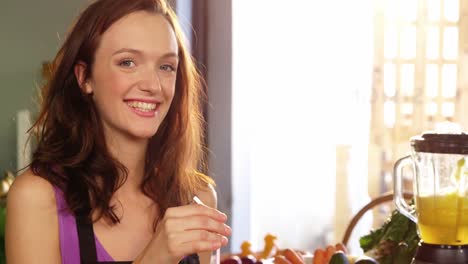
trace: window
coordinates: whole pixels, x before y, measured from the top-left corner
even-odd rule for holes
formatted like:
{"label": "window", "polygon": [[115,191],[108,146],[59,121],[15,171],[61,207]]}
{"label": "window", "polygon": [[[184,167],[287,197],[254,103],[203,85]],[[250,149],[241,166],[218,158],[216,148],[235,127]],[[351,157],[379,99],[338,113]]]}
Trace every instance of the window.
{"label": "window", "polygon": [[[461,22],[460,16],[467,7],[461,0],[375,0],[376,6],[375,27],[374,76],[370,141],[372,146],[369,155],[370,189],[371,196],[391,190],[393,165],[397,159],[406,155],[410,149],[409,140],[411,136],[420,134],[424,131],[433,130],[436,123],[447,121],[459,122],[468,130],[463,105],[468,103],[465,90],[466,85],[461,78],[460,72],[466,71],[466,56],[461,53],[468,44],[461,34],[467,30],[467,26]],[[412,190],[411,179],[407,179],[405,188]]]}

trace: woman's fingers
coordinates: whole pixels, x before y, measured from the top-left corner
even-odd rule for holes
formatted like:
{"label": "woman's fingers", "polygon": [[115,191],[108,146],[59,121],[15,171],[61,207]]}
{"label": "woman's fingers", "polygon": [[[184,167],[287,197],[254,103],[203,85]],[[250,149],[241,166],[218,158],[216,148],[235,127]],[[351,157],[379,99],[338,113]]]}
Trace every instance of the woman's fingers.
{"label": "woman's fingers", "polygon": [[173,241],[177,244],[183,244],[191,242],[200,241],[216,242],[220,242],[221,246],[223,246],[227,245],[228,241],[227,237],[211,232],[204,230],[190,230],[192,231],[181,232],[176,235],[173,237]]}
{"label": "woman's fingers", "polygon": [[201,204],[191,204],[189,205],[176,207],[167,209],[163,219],[158,228],[157,235],[154,237],[157,245],[166,244],[166,249],[170,257],[177,259],[188,254],[198,252],[211,251],[216,250],[223,246],[227,245],[228,241],[227,236],[231,235],[231,228],[225,224],[227,216],[219,211]]}
{"label": "woman's fingers", "polygon": [[[199,230],[195,231],[189,231],[177,233],[177,234],[172,236],[172,239],[169,239],[168,244],[168,249],[169,253],[173,256],[180,257],[190,254],[198,252],[211,251],[219,249],[223,246],[227,245],[227,238],[223,236],[217,235],[213,233],[209,234],[203,234],[203,232]],[[211,233],[206,231],[204,232]],[[200,238],[203,237],[203,239]]]}
{"label": "woman's fingers", "polygon": [[220,234],[220,235],[227,236],[231,235],[231,228],[222,222],[217,221],[207,216],[202,216],[197,215],[183,218],[168,218],[165,222],[165,226],[166,230],[172,230],[176,232],[179,232],[195,230],[203,230]]}
{"label": "woman's fingers", "polygon": [[224,222],[227,220],[227,215],[215,209],[202,204],[191,204],[189,205],[169,208],[166,210],[165,217],[170,218],[181,218],[196,215],[202,215],[207,216],[216,220]]}
{"label": "woman's fingers", "polygon": [[181,250],[185,252],[190,252],[194,253],[196,252],[213,251],[218,249],[221,248],[222,244],[218,241],[192,241],[180,245]]}

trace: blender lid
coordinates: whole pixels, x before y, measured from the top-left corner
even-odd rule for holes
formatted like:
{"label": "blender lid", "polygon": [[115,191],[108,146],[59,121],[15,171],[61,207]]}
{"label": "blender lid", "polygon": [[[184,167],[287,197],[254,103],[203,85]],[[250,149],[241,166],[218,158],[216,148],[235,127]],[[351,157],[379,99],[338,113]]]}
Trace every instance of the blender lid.
{"label": "blender lid", "polygon": [[411,138],[411,145],[417,153],[418,152],[440,153],[447,154],[468,154],[468,134],[463,133],[459,134],[449,134],[429,133],[425,133],[421,135]]}

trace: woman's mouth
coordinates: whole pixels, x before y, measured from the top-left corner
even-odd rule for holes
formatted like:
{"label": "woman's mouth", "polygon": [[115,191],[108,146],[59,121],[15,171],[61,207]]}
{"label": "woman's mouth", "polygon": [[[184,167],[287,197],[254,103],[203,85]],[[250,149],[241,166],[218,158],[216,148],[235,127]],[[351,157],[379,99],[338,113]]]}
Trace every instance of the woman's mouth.
{"label": "woman's mouth", "polygon": [[159,104],[153,103],[142,102],[136,101],[129,101],[131,102],[127,102],[127,105],[135,109],[136,110],[143,112],[148,112],[155,111],[158,105]]}
{"label": "woman's mouth", "polygon": [[156,102],[139,101],[135,100],[127,100],[126,103],[134,113],[142,117],[154,117],[157,112],[160,105],[160,103]]}

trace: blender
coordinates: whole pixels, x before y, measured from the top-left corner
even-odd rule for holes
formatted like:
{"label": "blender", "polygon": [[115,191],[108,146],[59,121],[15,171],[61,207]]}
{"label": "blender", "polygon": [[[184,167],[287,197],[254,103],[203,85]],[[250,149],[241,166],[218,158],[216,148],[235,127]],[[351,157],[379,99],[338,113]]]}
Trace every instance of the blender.
{"label": "blender", "polygon": [[[394,200],[397,210],[416,223],[420,239],[421,238],[412,263],[417,264],[437,264],[441,263],[448,264],[468,263],[468,143],[468,134],[456,134],[425,133],[410,139],[411,149],[411,155],[402,158],[397,161],[394,168]],[[414,206],[408,205],[402,195],[402,176],[404,167],[412,166],[413,177]]]}

